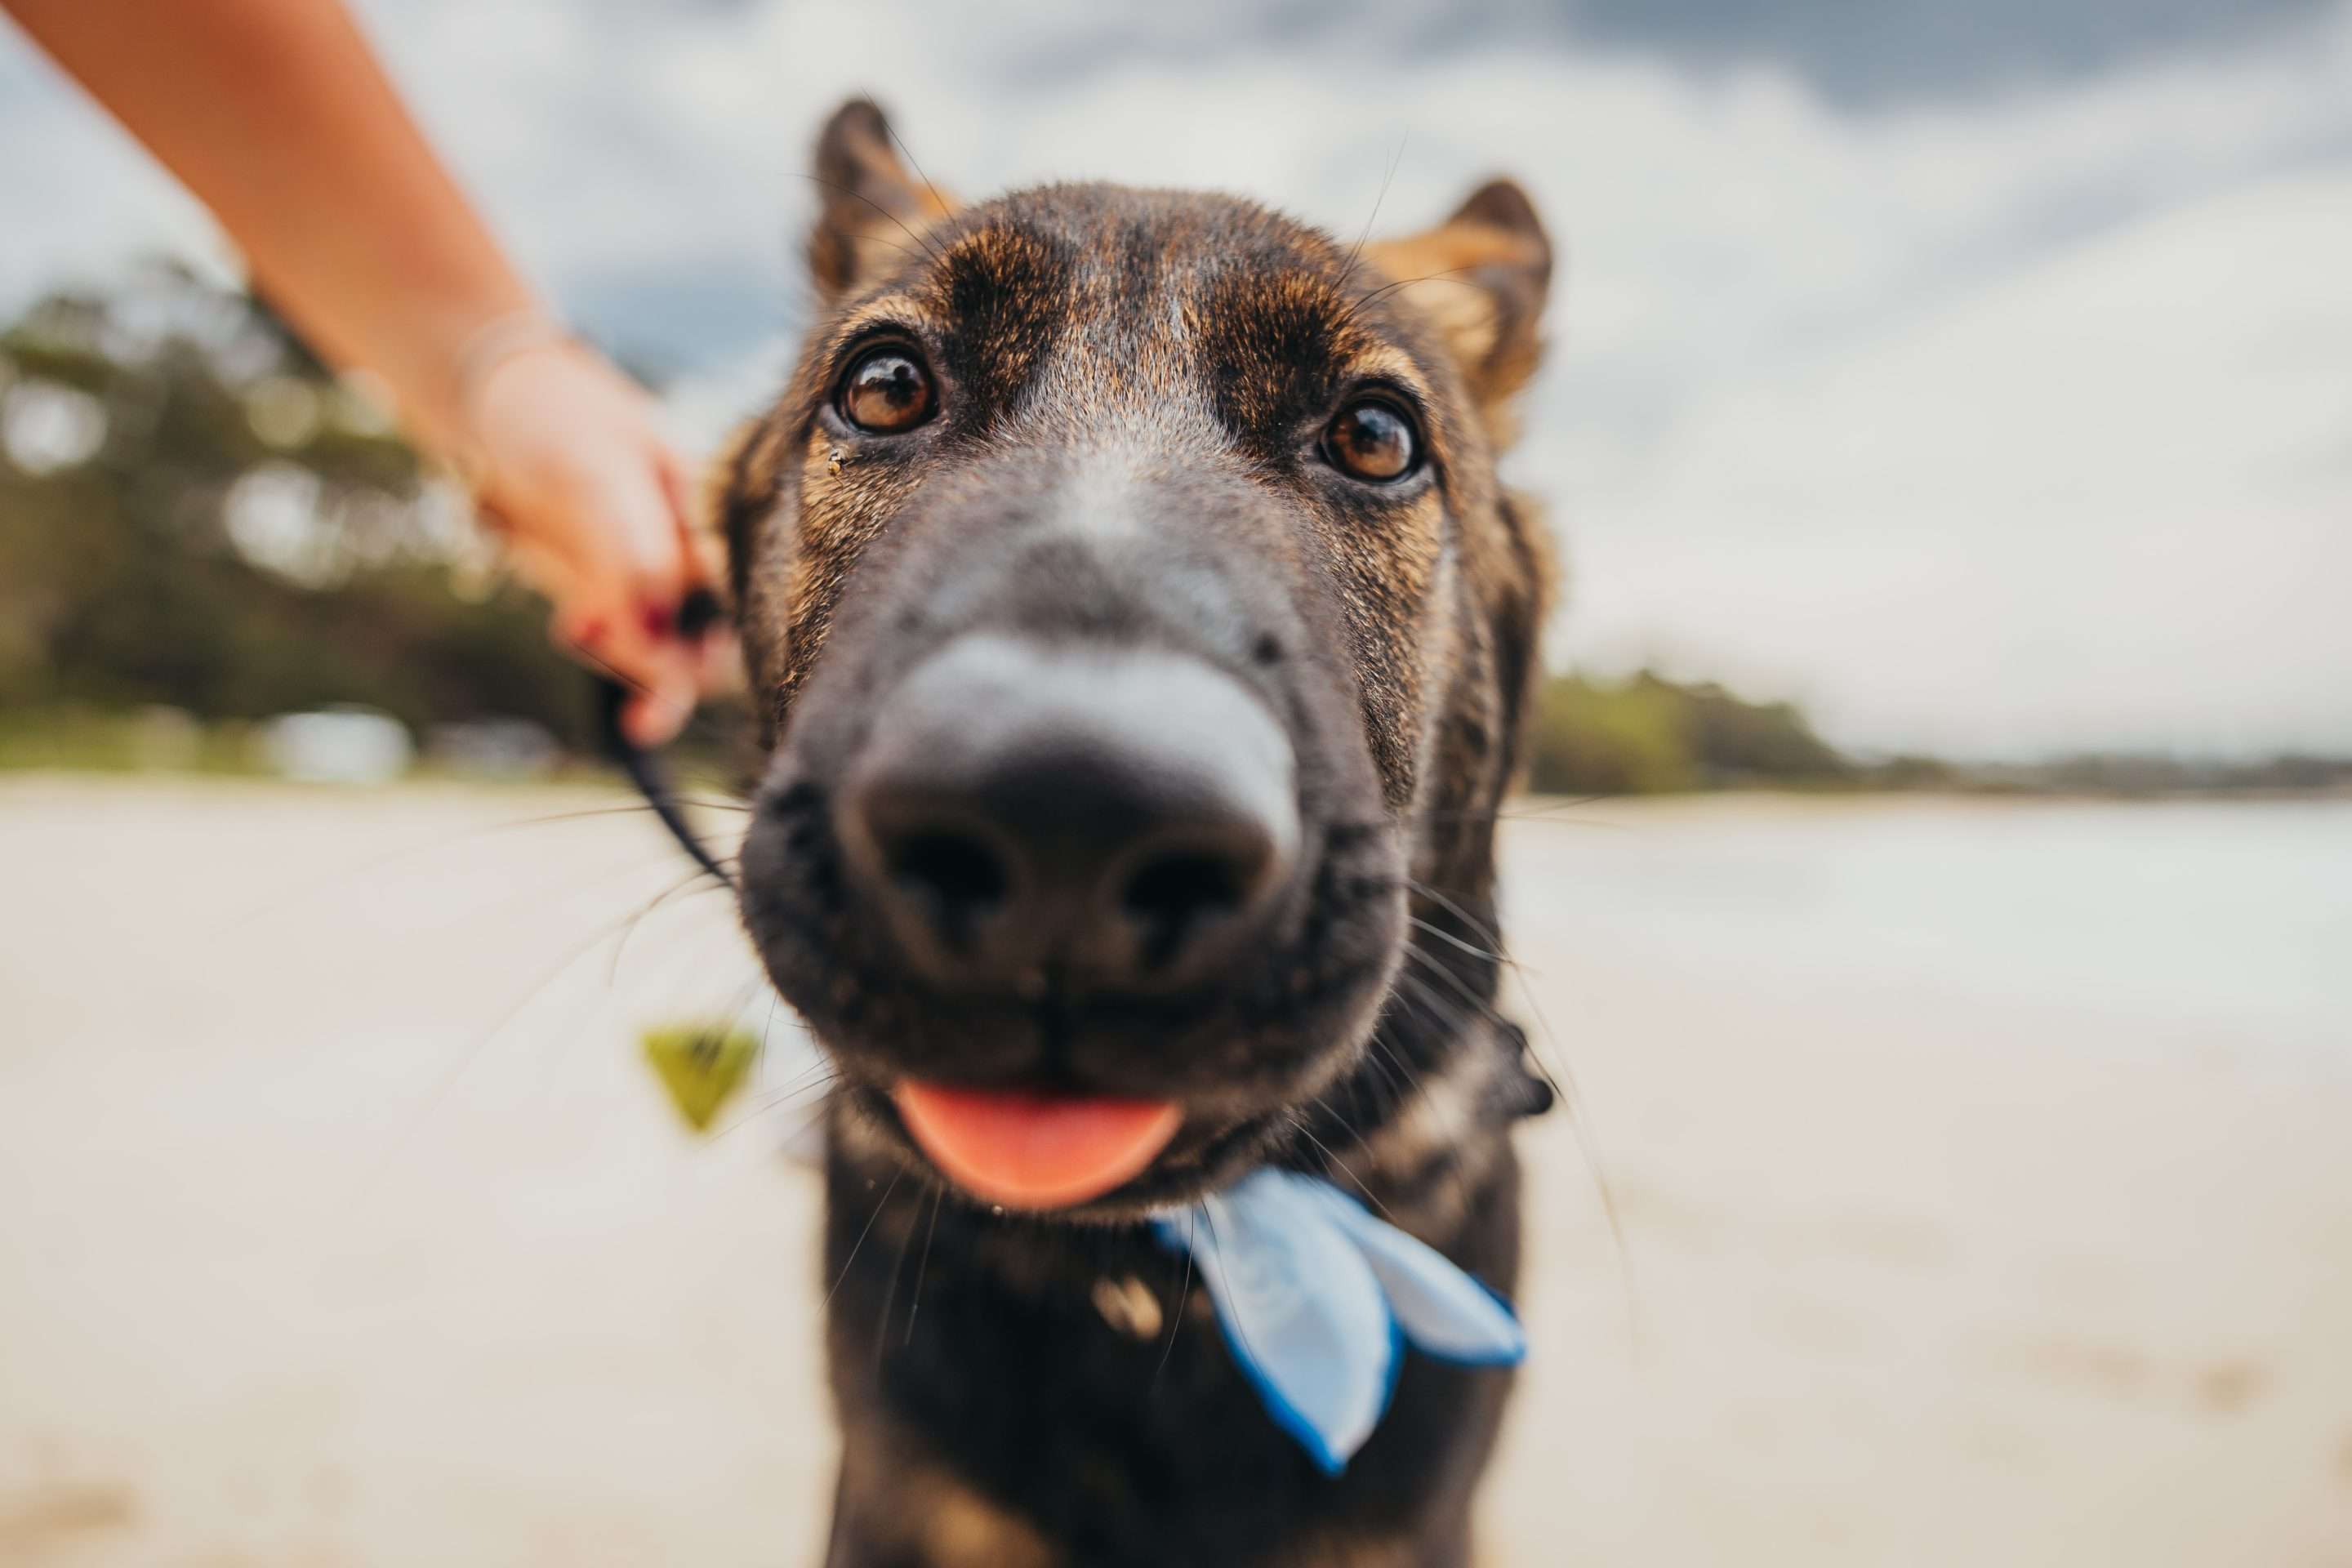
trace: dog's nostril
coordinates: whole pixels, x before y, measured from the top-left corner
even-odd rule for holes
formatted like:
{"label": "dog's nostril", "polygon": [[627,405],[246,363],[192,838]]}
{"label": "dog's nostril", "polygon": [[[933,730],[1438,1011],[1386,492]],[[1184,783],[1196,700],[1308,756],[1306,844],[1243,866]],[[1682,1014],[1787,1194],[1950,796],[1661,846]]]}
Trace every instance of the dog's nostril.
{"label": "dog's nostril", "polygon": [[1010,891],[1010,879],[1003,861],[991,847],[971,834],[936,828],[911,832],[889,845],[885,851],[886,868],[892,881],[927,905],[935,926],[954,942],[969,942],[971,922],[1003,905]]}
{"label": "dog's nostril", "polygon": [[1135,872],[1122,891],[1122,905],[1130,914],[1148,919],[1188,918],[1196,913],[1237,907],[1244,895],[1240,873],[1234,865],[1217,857],[1198,853],[1176,853],[1157,858]]}
{"label": "dog's nostril", "polygon": [[1163,968],[1174,958],[1186,941],[1203,922],[1238,911],[1249,896],[1249,868],[1234,857],[1196,850],[1165,852],[1146,861],[1129,876],[1120,891],[1120,909],[1141,930],[1141,956],[1147,968]]}

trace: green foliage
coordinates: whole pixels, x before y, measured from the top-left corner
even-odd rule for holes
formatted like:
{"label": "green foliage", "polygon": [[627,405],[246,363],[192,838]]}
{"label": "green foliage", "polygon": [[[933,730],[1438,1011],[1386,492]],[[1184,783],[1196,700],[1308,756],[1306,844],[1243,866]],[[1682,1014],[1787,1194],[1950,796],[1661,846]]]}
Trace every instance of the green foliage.
{"label": "green foliage", "polygon": [[1538,691],[1529,749],[1531,786],[1545,793],[1597,796],[1676,792],[1697,788],[1700,783],[1682,707],[1654,685],[1633,682],[1610,688],[1573,675],[1550,678]]}
{"label": "green foliage", "polygon": [[0,707],[0,771],[24,769],[88,773],[170,772],[232,774],[255,773],[259,767],[247,727],[235,723],[202,725],[177,710],[151,710],[138,712],[52,708],[37,710]]}
{"label": "green foliage", "polygon": [[[337,702],[385,710],[418,731],[433,722],[498,716],[533,719],[577,750],[593,739],[583,678],[547,645],[542,613],[520,590],[462,596],[449,511],[430,506],[416,458],[299,345],[263,304],[166,268],[149,272],[118,293],[52,296],[0,332],[0,397],[97,404],[104,435],[87,457],[44,464],[0,443],[0,704],[60,714],[168,705],[209,721],[247,720]],[[257,553],[230,521],[241,484],[259,474],[290,482],[293,499],[278,509],[293,543]]]}
{"label": "green foliage", "polygon": [[1814,733],[1804,715],[1790,703],[1748,703],[1713,683],[1682,685],[1646,671],[1612,685],[1575,674],[1550,677],[1538,691],[1528,748],[1531,786],[1545,793],[1600,796],[1665,793],[1758,784],[1828,788],[1853,782],[1855,766]]}
{"label": "green foliage", "polygon": [[1744,787],[2084,795],[2134,797],[2208,794],[2303,794],[2352,792],[2352,758],[2289,753],[2246,760],[2185,758],[2154,754],[2082,753],[2025,763],[1958,763],[1907,752],[1864,763],[1846,757],[1815,734],[1801,710],[1788,702],[1749,703],[1713,683],[1679,684],[1646,671],[1612,684],[1573,673],[1550,677],[1537,692],[1528,747],[1530,786],[1540,793],[1598,797]]}
{"label": "green foliage", "polygon": [[2121,797],[2214,794],[2298,795],[2352,792],[2352,758],[2293,752],[2247,759],[2183,757],[2159,754],[2089,752],[2024,765],[1986,765],[1966,770],[1964,776],[1972,788],[2002,792],[2046,792]]}

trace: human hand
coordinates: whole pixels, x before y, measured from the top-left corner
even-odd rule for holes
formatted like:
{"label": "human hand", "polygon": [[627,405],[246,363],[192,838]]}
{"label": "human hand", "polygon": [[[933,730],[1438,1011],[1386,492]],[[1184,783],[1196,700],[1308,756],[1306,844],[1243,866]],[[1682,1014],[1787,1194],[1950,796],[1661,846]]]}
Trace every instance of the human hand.
{"label": "human hand", "polygon": [[462,446],[479,505],[499,533],[517,570],[552,602],[551,634],[559,646],[633,689],[621,720],[629,740],[650,748],[673,737],[732,658],[731,639],[718,630],[692,637],[681,634],[677,611],[688,591],[709,581],[688,525],[691,485],[686,461],[663,435],[652,398],[590,348],[551,335],[481,365],[464,396]]}

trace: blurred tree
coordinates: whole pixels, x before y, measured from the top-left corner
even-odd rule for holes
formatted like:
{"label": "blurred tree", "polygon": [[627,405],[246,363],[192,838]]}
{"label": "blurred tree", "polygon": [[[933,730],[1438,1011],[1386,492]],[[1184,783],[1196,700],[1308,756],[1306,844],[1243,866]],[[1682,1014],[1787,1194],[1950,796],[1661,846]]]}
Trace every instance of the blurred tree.
{"label": "blurred tree", "polygon": [[1715,684],[1682,685],[1645,670],[1614,686],[1573,674],[1553,676],[1538,689],[1529,749],[1532,785],[1542,792],[1583,795],[1653,794],[1753,784],[1818,787],[1847,783],[1856,775],[1853,763],[1816,735],[1801,711],[1790,703],[1750,704]]}
{"label": "blurred tree", "polygon": [[474,542],[459,505],[427,484],[415,456],[364,398],[334,379],[264,304],[168,265],[142,268],[121,289],[53,294],[0,331],[0,695],[11,706],[115,709],[165,703],[210,720],[248,718],[341,701],[381,707],[418,730],[436,721],[501,715],[533,719],[578,749],[592,741],[583,680],[546,643],[541,612],[519,590],[461,595]]}
{"label": "blurred tree", "polygon": [[1802,712],[1788,701],[1759,704],[1742,700],[1715,683],[1678,687],[1650,676],[1639,678],[1668,694],[1682,709],[1691,747],[1705,783],[1715,787],[1754,782],[1831,783],[1843,780],[1853,770],[1849,761],[1816,735]]}
{"label": "blurred tree", "polygon": [[1538,689],[1529,747],[1531,785],[1545,793],[1598,796],[1682,791],[1698,787],[1700,778],[1677,704],[1657,683],[1633,682],[1616,687],[1601,686],[1576,675],[1553,676]]}

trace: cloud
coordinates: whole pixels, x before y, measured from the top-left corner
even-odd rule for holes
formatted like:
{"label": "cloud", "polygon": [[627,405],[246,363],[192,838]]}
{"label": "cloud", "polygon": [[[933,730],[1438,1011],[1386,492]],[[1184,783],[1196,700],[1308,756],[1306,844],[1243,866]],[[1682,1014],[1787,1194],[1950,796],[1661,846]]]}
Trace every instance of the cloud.
{"label": "cloud", "polygon": [[1949,96],[2022,84],[2045,84],[2143,62],[2150,56],[2226,46],[2243,37],[2289,27],[2324,9],[2325,0],[2239,0],[2225,5],[2200,0],[1983,0],[1959,6],[1944,0],[1783,0],[1760,5],[1745,0],[1582,0],[1562,11],[1575,35],[1596,41],[1634,44],[1695,60],[1759,63],[1784,68],[1835,102],[1882,105],[1922,96]]}
{"label": "cloud", "polygon": [[[1082,0],[1046,0],[1012,16],[878,1],[853,7],[378,1],[363,9],[425,120],[526,260],[592,329],[644,358],[698,370],[688,396],[705,425],[778,383],[806,300],[794,256],[812,200],[801,170],[816,120],[851,90],[880,95],[931,174],[974,194],[1057,176],[1223,188],[1260,195],[1342,232],[1428,222],[1486,173],[1507,167],[1532,188],[1568,254],[1554,367],[1539,388],[1514,476],[1553,497],[1578,585],[1558,648],[1603,665],[1648,657],[1814,701],[1847,740],[1993,750],[2084,743],[2352,742],[2352,710],[2329,718],[2326,681],[2342,689],[2341,638],[2310,583],[2342,550],[2315,520],[2343,515],[2341,405],[2311,356],[2336,353],[2348,313],[2342,182],[2352,170],[2352,5],[2231,34],[2150,26],[2153,51],[2094,40],[2023,86],[1991,66],[1855,110],[1790,39],[1746,33],[1696,4],[1666,7],[1650,32],[1590,6],[1569,31],[1465,29],[1434,47],[1375,5],[1343,30],[1210,4],[1112,19]],[[0,301],[149,240],[187,245],[202,220],[57,87],[0,53],[0,136],[30,127],[46,154],[0,168],[0,213],[55,212],[37,249],[0,258]],[[2053,39],[2083,7],[2052,5]],[[2042,36],[2011,15],[2005,38]]]}
{"label": "cloud", "polygon": [[1834,731],[1854,741],[2013,753],[2082,744],[2344,747],[2352,658],[2342,585],[2352,579],[2352,312],[2338,279],[2352,273],[2352,170],[2284,176],[2106,235],[1968,292],[1915,321],[1789,375],[1705,397],[1628,470],[1596,481],[1579,504],[1607,521],[1585,531],[1567,645],[1591,663],[1746,671],[1759,687],[1806,693]]}
{"label": "cloud", "polygon": [[0,142],[10,150],[0,163],[0,222],[8,238],[0,247],[0,317],[11,314],[44,288],[119,269],[125,258],[141,252],[164,251],[218,263],[227,256],[207,215],[84,96],[41,59],[0,13]]}

